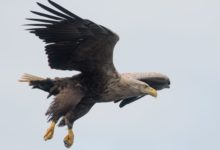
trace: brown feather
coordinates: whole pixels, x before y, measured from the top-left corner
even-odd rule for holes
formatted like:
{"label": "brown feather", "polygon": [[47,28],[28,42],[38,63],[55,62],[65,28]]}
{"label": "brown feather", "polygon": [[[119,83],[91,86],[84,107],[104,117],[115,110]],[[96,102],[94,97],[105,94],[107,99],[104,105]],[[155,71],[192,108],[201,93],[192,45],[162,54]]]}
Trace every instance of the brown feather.
{"label": "brown feather", "polygon": [[61,91],[55,98],[54,100],[51,104],[47,112],[46,113],[49,117],[49,121],[51,120],[55,121],[59,121],[57,120],[64,115],[69,111],[72,109],[74,109],[79,102],[80,102],[82,97],[83,97],[83,94],[79,87],[74,87],[76,88],[66,88]]}
{"label": "brown feather", "polygon": [[[108,29],[102,26],[96,24],[91,21],[81,18],[69,11],[55,3],[56,2],[49,1],[50,4],[60,11],[50,8],[40,3],[37,3],[40,7],[53,14],[54,16],[49,15],[33,11],[32,12],[37,15],[45,17],[47,19],[37,19],[33,18],[28,20],[36,21],[41,24],[30,24],[30,26],[35,26],[44,25],[38,28],[29,29],[30,32],[36,34],[40,39],[44,40],[47,44],[45,48],[48,58],[49,66],[54,69],[67,70],[77,70],[83,72],[94,72],[94,71],[103,73],[108,72],[115,72],[115,68],[113,64],[113,50],[116,43],[119,39],[117,35]],[[51,23],[48,26],[45,22]],[[48,17],[51,20],[47,20]]]}

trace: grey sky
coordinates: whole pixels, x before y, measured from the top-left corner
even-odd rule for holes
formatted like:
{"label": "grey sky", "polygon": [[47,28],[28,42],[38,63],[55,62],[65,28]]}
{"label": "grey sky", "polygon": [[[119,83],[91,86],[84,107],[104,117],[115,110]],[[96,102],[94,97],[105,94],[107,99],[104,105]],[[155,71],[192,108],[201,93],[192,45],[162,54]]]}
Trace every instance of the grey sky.
{"label": "grey sky", "polygon": [[[115,48],[114,61],[119,72],[129,72],[154,71],[166,74],[171,78],[171,89],[159,92],[159,98],[146,97],[121,109],[117,105],[112,103],[98,104],[84,117],[76,122],[74,129],[76,137],[73,149],[94,150],[128,150],[139,149],[162,150],[208,150],[220,150],[220,98],[219,94],[220,74],[220,2],[216,0],[156,0],[152,1],[140,0],[129,1],[121,0],[89,0],[55,0],[60,4],[78,15],[110,28],[120,36],[120,40]],[[25,31],[22,24],[27,23],[24,18],[33,16],[28,10],[41,10],[33,1],[28,0],[16,1],[8,0],[1,3],[0,8],[1,26],[0,30],[1,52],[0,58],[1,76],[0,82],[1,86],[1,110],[0,141],[1,149],[7,150],[22,149],[26,150],[53,149],[65,149],[63,145],[63,138],[67,132],[65,128],[57,128],[54,139],[48,142],[43,142],[43,134],[48,126],[44,114],[51,100],[46,100],[46,93],[36,90],[32,90],[26,85],[16,83],[19,76],[25,72],[46,77],[65,76],[71,76],[74,72],[68,72],[52,70],[48,67],[46,56],[43,49],[44,44],[36,37]],[[39,1],[48,4],[45,0]]]}

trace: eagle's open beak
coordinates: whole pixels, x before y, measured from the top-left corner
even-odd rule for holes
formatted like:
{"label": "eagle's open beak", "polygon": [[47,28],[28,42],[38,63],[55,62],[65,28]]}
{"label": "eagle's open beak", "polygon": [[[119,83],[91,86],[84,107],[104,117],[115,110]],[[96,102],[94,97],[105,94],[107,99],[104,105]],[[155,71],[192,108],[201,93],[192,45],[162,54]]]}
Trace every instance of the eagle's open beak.
{"label": "eagle's open beak", "polygon": [[146,93],[154,97],[157,97],[157,92],[154,88],[150,87],[147,87],[146,89]]}

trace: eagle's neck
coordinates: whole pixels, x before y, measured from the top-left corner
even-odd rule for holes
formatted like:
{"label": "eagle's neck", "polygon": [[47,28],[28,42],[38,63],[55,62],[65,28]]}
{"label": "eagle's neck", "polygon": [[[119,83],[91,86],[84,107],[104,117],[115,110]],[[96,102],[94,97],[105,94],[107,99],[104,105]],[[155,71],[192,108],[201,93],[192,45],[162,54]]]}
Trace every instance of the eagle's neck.
{"label": "eagle's neck", "polygon": [[102,101],[105,102],[115,101],[115,100],[128,98],[131,97],[138,96],[142,94],[140,90],[139,90],[137,86],[133,86],[136,85],[141,84],[143,83],[139,83],[140,81],[130,78],[125,78],[127,77],[120,76],[120,77],[117,81],[115,80],[109,81],[109,83],[105,90],[104,94],[102,96]]}

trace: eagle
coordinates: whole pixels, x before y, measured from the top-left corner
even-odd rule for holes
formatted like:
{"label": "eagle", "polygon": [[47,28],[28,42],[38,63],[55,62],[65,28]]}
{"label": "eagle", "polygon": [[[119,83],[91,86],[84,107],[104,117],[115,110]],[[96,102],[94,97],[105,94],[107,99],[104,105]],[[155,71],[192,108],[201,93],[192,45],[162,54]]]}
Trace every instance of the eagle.
{"label": "eagle", "polygon": [[120,102],[119,106],[122,107],[139,99],[147,95],[157,97],[157,91],[170,87],[170,81],[167,76],[160,73],[149,72],[143,73],[119,73],[116,69],[113,63],[113,50],[119,38],[117,34],[105,27],[97,24],[89,20],[81,18],[58,4],[50,0],[48,1],[52,8],[37,2],[38,5],[48,13],[44,13],[35,11],[30,11],[34,14],[38,16],[38,18],[26,18],[33,23],[25,25],[32,26],[26,30],[34,34],[44,41],[46,43],[45,50],[48,57],[49,66],[53,69],[75,71],[79,71],[79,73],[70,77],[44,78],[29,74],[24,74],[19,81],[22,82],[27,82],[32,88],[36,88],[48,92],[48,97],[53,96],[54,98],[49,107],[46,113],[50,125],[44,136],[45,141],[52,139],[56,124],[61,127],[63,126],[67,126],[68,132],[64,139],[64,145],[68,148],[70,148],[74,142],[74,133],[72,129],[75,121],[89,112],[89,111],[96,103],[107,102]]}

